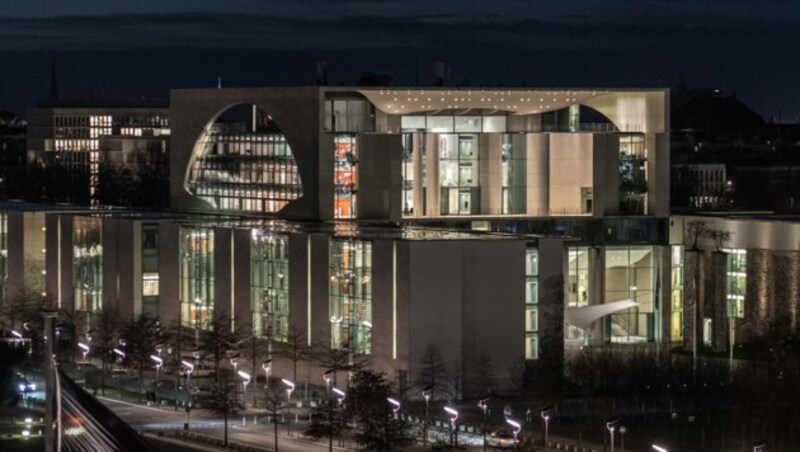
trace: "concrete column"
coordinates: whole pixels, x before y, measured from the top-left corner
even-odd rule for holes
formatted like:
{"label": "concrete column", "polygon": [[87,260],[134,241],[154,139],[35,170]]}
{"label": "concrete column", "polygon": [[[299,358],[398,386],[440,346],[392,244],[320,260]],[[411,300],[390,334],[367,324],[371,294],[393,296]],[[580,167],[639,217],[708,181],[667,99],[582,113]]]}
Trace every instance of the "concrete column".
{"label": "concrete column", "polygon": [[[591,247],[587,249],[589,254],[588,295],[590,305],[605,304],[605,255],[604,248],[598,247]],[[590,331],[590,345],[600,345],[604,343],[606,339],[605,330],[606,332],[605,324],[608,320],[604,317],[594,322]]]}
{"label": "concrete column", "polygon": [[480,213],[484,215],[500,215],[502,211],[502,134],[496,133],[479,134],[479,178],[481,205]]}
{"label": "concrete column", "polygon": [[170,325],[177,322],[181,317],[180,282],[180,268],[183,263],[183,259],[180,253],[180,229],[178,223],[171,221],[159,222],[158,252],[159,256],[158,264],[159,274],[159,319],[163,325]]}
{"label": "concrete column", "polygon": [[704,297],[704,274],[705,266],[701,251],[686,250],[684,254],[685,256],[684,269],[684,282],[683,343],[684,349],[688,351],[697,350],[701,350],[703,345],[702,340],[703,305],[702,301]]}
{"label": "concrete column", "polygon": [[746,340],[753,340],[766,339],[768,335],[770,326],[770,311],[774,294],[771,280],[774,270],[771,251],[758,249],[747,249],[746,268],[745,318],[743,323],[748,327],[742,331]]}
{"label": "concrete column", "polygon": [[706,282],[711,288],[710,294],[708,293],[712,316],[712,347],[715,352],[723,352],[727,350],[729,346],[730,322],[736,319],[729,319],[728,312],[727,289],[726,285],[727,279],[727,253],[721,252],[712,252],[710,258],[710,279]]}
{"label": "concrete column", "polygon": [[526,135],[526,192],[527,206],[526,213],[530,216],[549,216],[549,134],[543,133],[531,133]]}
{"label": "concrete column", "polygon": [[425,157],[426,177],[424,182],[426,189],[426,212],[425,216],[440,216],[440,198],[439,175],[439,152],[438,139],[439,135],[434,133],[427,133],[425,137],[426,156]]}
{"label": "concrete column", "polygon": [[540,360],[545,369],[551,371],[549,375],[553,380],[552,384],[556,387],[560,387],[563,375],[564,355],[564,282],[565,276],[563,271],[565,254],[564,242],[560,239],[540,239],[538,243],[539,263],[539,297],[538,308]]}
{"label": "concrete column", "polygon": [[423,178],[423,167],[424,163],[422,154],[425,146],[425,133],[414,133],[412,137],[413,154],[412,155],[413,189],[413,211],[414,216],[422,216],[424,200],[423,195],[423,188],[425,185]]}
{"label": "concrete column", "polygon": [[794,251],[775,254],[774,259],[774,287],[773,308],[774,312],[771,316],[778,334],[787,335],[796,331],[800,325],[800,253]]}

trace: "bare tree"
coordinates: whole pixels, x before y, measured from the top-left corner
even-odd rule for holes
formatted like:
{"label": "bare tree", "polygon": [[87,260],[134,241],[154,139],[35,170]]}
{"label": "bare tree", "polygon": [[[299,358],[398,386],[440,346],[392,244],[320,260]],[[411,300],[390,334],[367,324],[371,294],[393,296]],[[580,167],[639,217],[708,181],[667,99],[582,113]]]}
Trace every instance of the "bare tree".
{"label": "bare tree", "polygon": [[265,406],[266,412],[273,425],[274,441],[274,450],[278,452],[278,416],[282,414],[285,408],[283,402],[284,392],[278,388],[274,388],[269,386],[268,382],[265,391]]}
{"label": "bare tree", "polygon": [[117,335],[122,324],[118,317],[109,313],[109,309],[105,308],[102,312],[98,323],[96,336],[98,352],[101,358],[102,373],[101,376],[101,387],[102,395],[105,395],[105,379],[107,372],[107,366],[113,362],[114,358],[112,351],[116,344],[117,339]]}
{"label": "bare tree", "polygon": [[138,396],[140,400],[143,392],[143,372],[145,367],[149,366],[151,361],[150,356],[155,352],[156,339],[155,335],[156,331],[156,321],[144,315],[141,315],[137,318],[124,323],[120,329],[120,337],[124,339],[126,344],[125,351],[125,361],[137,369],[138,383]]}
{"label": "bare tree", "polygon": [[428,387],[432,388],[431,398],[436,400],[436,392],[443,393],[448,391],[447,380],[449,374],[446,363],[441,353],[436,345],[432,344],[428,344],[420,359],[420,369],[419,374],[416,380],[416,385],[422,388]]}
{"label": "bare tree", "polygon": [[223,416],[224,426],[224,446],[228,446],[228,420],[229,416],[238,414],[244,408],[242,404],[238,401],[236,393],[236,382],[232,380],[230,375],[226,374],[220,376],[213,387],[210,398],[207,400],[205,405],[212,413]]}
{"label": "bare tree", "polygon": [[485,353],[481,353],[472,365],[471,382],[478,395],[487,394],[491,393],[493,389],[496,376],[495,376],[493,363],[490,355]]}
{"label": "bare tree", "polygon": [[215,380],[215,384],[218,380],[220,371],[220,363],[225,353],[231,350],[232,344],[237,343],[238,335],[237,329],[232,331],[230,318],[223,312],[215,311],[208,323],[208,329],[201,332],[200,339],[200,349],[213,356]]}
{"label": "bare tree", "polygon": [[293,381],[297,382],[297,363],[307,358],[311,352],[311,349],[308,345],[307,331],[296,324],[292,323],[289,327],[287,335],[287,341],[281,345],[277,352],[280,356],[290,361],[293,369],[292,375]]}

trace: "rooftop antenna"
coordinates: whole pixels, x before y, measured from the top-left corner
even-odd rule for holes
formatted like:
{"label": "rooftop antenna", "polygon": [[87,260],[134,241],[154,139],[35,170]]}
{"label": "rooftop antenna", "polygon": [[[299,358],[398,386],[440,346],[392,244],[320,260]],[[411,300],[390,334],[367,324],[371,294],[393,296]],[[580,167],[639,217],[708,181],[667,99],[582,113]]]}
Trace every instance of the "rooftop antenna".
{"label": "rooftop antenna", "polygon": [[221,76],[218,76],[217,84],[217,88],[220,89],[222,88],[222,80]]}

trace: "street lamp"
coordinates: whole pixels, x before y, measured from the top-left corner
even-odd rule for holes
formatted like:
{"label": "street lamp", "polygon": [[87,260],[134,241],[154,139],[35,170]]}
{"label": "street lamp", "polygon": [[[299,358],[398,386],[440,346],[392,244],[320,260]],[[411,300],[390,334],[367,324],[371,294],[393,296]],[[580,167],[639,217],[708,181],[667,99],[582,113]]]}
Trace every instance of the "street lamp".
{"label": "street lamp", "polygon": [[518,439],[519,432],[521,431],[521,424],[507,417],[506,422],[507,423],[513,427],[514,427],[514,445],[515,449],[517,448],[519,440]]}
{"label": "street lamp", "polygon": [[343,320],[343,316],[337,316],[333,315],[330,317],[330,321],[333,327],[335,327],[334,340],[334,349],[340,349],[340,325]]}
{"label": "street lamp", "polygon": [[614,452],[614,432],[619,421],[618,417],[606,422],[606,428],[609,430],[610,434],[610,452]]}
{"label": "street lamp", "polygon": [[240,355],[238,352],[237,354],[233,355],[230,361],[231,364],[234,369],[234,373],[236,373],[237,372],[238,362]]}
{"label": "street lamp", "polygon": [[449,406],[445,406],[444,409],[451,417],[450,422],[451,420],[451,432],[452,440],[455,446],[457,446],[457,439],[456,422],[459,416],[458,410],[454,408]]}
{"label": "street lamp", "polygon": [[482,410],[483,416],[483,424],[481,429],[483,438],[483,449],[485,452],[487,443],[486,439],[487,427],[488,404],[490,397],[485,398],[478,401],[477,406]]}
{"label": "street lamp", "polygon": [[82,350],[84,363],[87,359],[87,356],[90,350],[90,346],[87,344],[79,341],[78,345]]}
{"label": "street lamp", "polygon": [[262,369],[264,370],[265,376],[265,388],[269,388],[269,379],[271,371],[272,365],[272,359],[268,359],[262,363]]}
{"label": "street lamp", "polygon": [[291,395],[295,388],[295,383],[285,378],[281,380],[287,387],[286,392],[287,390],[287,401],[291,403]]}
{"label": "street lamp", "polygon": [[323,373],[323,380],[325,381],[326,387],[326,393],[329,398],[330,395],[330,390],[331,374],[333,374],[334,370],[330,369]]}
{"label": "street lamp", "polygon": [[400,401],[396,399],[391,397],[387,397],[387,401],[393,406],[393,413],[396,415],[400,409],[401,405]]}
{"label": "street lamp", "polygon": [[652,449],[658,452],[669,452],[667,451],[669,450],[664,447],[656,444],[652,444]]}
{"label": "street lamp", "polygon": [[549,441],[549,420],[552,415],[554,410],[552,406],[549,406],[544,408],[541,412],[541,416],[544,422],[545,429],[544,444],[545,451],[547,450]]}
{"label": "street lamp", "polygon": [[244,380],[243,383],[243,406],[244,404],[245,397],[246,395],[246,388],[249,383],[251,380],[251,375],[244,371],[237,371],[238,375]]}
{"label": "street lamp", "polygon": [[11,330],[11,334],[17,338],[20,339],[24,338],[23,337],[23,335],[19,332],[15,330]]}
{"label": "street lamp", "polygon": [[620,436],[621,444],[621,452],[624,452],[625,448],[624,447],[624,436],[626,432],[626,428],[624,425],[619,427]]}
{"label": "street lamp", "polygon": [[187,417],[187,422],[185,427],[188,431],[189,426],[189,422],[190,412],[192,403],[192,394],[190,384],[191,373],[193,372],[194,366],[193,364],[185,360],[181,360],[181,364],[187,368],[187,376],[186,387],[188,396],[187,397],[187,403],[186,407]]}
{"label": "street lamp", "polygon": [[344,398],[345,400],[346,393],[340,389],[333,386],[332,390],[337,396],[337,401],[340,407],[343,402]]}
{"label": "street lamp", "polygon": [[155,363],[155,364],[157,376],[156,382],[160,381],[160,376],[159,378],[160,371],[161,366],[162,368],[163,363],[163,359],[160,357],[155,355],[151,355],[150,357]]}
{"label": "street lamp", "polygon": [[423,389],[421,393],[425,401],[425,421],[423,427],[423,449],[425,450],[427,446],[427,432],[429,420],[429,402],[431,398],[433,390],[433,386],[429,385]]}

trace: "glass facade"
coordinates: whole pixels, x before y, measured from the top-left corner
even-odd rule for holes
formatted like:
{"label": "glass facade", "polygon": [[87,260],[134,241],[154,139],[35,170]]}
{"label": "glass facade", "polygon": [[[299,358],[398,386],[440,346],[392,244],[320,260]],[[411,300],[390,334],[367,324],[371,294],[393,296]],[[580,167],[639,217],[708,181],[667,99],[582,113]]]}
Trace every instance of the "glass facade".
{"label": "glass facade", "polygon": [[619,162],[620,184],[619,190],[620,202],[620,212],[628,214],[645,214],[647,186],[647,172],[646,167],[647,159],[644,133],[629,133],[620,135],[619,154]]}
{"label": "glass facade", "polygon": [[585,246],[579,246],[575,247],[568,247],[568,260],[567,291],[567,305],[570,307],[581,307],[590,305],[589,274],[589,256],[590,248]]}
{"label": "glass facade", "polygon": [[159,312],[159,254],[158,250],[159,238],[159,224],[141,224],[141,231],[142,279],[142,314],[151,318],[158,318]]}
{"label": "glass facade", "polygon": [[538,359],[538,354],[539,350],[538,345],[538,250],[535,248],[528,248],[526,252],[526,286],[525,317],[526,321],[525,326],[525,359],[532,360]]}
{"label": "glass facade", "polygon": [[217,122],[208,126],[194,149],[195,157],[191,164],[187,189],[217,209],[224,210],[255,212],[276,212],[302,195],[302,185],[290,145],[272,118],[264,112],[251,105],[242,112],[242,106],[238,106],[221,115]]}
{"label": "glass facade", "polygon": [[351,134],[337,134],[334,139],[335,150],[334,161],[334,218],[348,219],[355,218],[356,214],[356,208],[358,177],[358,165],[357,143],[356,136]]}
{"label": "glass facade", "polygon": [[726,295],[727,301],[727,317],[744,318],[744,309],[746,289],[746,277],[747,251],[744,249],[729,249],[727,257],[726,281],[727,289]]}
{"label": "glass facade", "polygon": [[440,215],[468,215],[480,213],[479,135],[475,134],[439,134],[438,138],[440,187],[441,192],[440,205]]}
{"label": "glass facade", "polygon": [[288,236],[271,234],[259,229],[254,229],[251,234],[251,304],[253,315],[254,334],[275,341],[284,342],[288,341],[289,319],[289,269]]}
{"label": "glass facade", "polygon": [[74,270],[75,310],[89,312],[98,312],[102,309],[103,277],[103,267],[102,224],[100,218],[90,217],[75,217],[73,225],[73,266]]}
{"label": "glass facade", "polygon": [[182,226],[180,230],[180,248],[181,256],[180,279],[180,292],[182,324],[188,326],[201,329],[208,328],[208,321],[213,314],[215,298],[214,293],[214,230],[210,228],[194,228]]}
{"label": "glass facade", "polygon": [[683,302],[684,278],[684,247],[680,245],[671,247],[671,318],[670,341],[681,341],[683,338]]}
{"label": "glass facade", "polygon": [[354,353],[363,354],[371,354],[372,308],[372,244],[369,240],[339,239],[331,238],[329,250],[329,309],[332,335],[330,344],[334,348],[347,349]]}
{"label": "glass facade", "polygon": [[522,134],[504,134],[501,147],[502,196],[502,214],[525,214],[526,208],[526,135]]}
{"label": "glass facade", "polygon": [[627,247],[606,247],[605,252],[605,303],[626,300],[634,300],[639,306],[609,315],[606,319],[606,330],[609,340],[613,342],[632,343],[650,341],[654,339],[655,330],[654,267],[653,246],[631,246]]}

